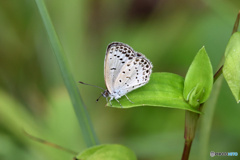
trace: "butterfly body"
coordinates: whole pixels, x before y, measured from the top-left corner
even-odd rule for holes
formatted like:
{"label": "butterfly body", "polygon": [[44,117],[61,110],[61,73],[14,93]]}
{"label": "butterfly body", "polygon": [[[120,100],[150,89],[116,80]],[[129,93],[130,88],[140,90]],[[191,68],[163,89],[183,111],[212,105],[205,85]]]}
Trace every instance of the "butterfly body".
{"label": "butterfly body", "polygon": [[119,103],[118,99],[125,95],[128,98],[126,95],[127,93],[144,85],[149,81],[151,73],[152,73],[152,67],[153,67],[150,61],[142,54],[135,51],[129,46],[126,44],[119,42],[114,42],[110,44],[109,44],[107,48],[105,57],[104,66],[104,74],[105,82],[107,89],[101,94],[105,97],[110,97],[109,103],[110,102],[111,104],[111,100],[116,99]]}

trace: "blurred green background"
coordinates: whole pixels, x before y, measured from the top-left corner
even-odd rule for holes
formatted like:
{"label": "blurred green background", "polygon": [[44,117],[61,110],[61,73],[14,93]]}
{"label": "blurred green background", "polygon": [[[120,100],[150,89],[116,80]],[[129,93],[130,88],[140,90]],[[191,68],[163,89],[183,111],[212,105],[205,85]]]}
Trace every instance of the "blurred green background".
{"label": "blurred green background", "polygon": [[[113,41],[120,41],[128,44],[136,50],[146,55],[153,63],[153,72],[170,72],[185,76],[188,68],[198,50],[204,45],[209,55],[215,72],[231,35],[232,30],[240,5],[240,0],[195,0],[191,1],[165,0],[135,0],[127,1],[93,0],[71,1],[57,0],[45,1],[47,7],[68,59],[76,82],[80,80],[84,82],[105,87],[103,69],[106,46]],[[0,160],[51,160],[56,159],[61,160],[72,159],[73,155],[58,150],[31,140],[23,134],[23,129],[33,135],[76,151],[81,152],[86,148],[67,92],[62,80],[61,74],[36,6],[35,1],[25,0],[0,0]],[[94,102],[101,92],[99,89],[79,84],[79,90],[89,113],[96,133],[101,143],[117,143],[127,146],[135,152],[140,160],[180,159],[183,150],[184,140],[184,111],[172,109],[152,107],[140,107],[129,109],[120,109],[105,107],[106,102],[103,97],[98,103]],[[225,81],[223,84],[214,115],[209,144],[209,151],[222,152],[240,152],[240,107],[234,99]],[[193,144],[190,159],[200,159],[203,155],[199,155],[199,143],[201,139],[197,134]],[[219,157],[227,160],[230,157]]]}

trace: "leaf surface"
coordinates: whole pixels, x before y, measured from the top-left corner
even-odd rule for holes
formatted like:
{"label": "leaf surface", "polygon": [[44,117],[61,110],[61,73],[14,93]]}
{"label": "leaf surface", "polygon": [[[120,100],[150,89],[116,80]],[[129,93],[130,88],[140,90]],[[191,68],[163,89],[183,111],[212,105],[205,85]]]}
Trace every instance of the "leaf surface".
{"label": "leaf surface", "polygon": [[78,155],[75,159],[80,160],[137,160],[135,153],[128,148],[124,146],[116,144],[106,144],[102,145],[96,146],[89,148]]}
{"label": "leaf surface", "polygon": [[[160,73],[152,73],[149,83],[144,86],[129,93],[127,95],[132,102],[135,102],[133,103],[129,102],[125,96],[121,97],[122,98],[118,99],[123,107],[124,108],[128,108],[140,106],[151,106],[162,107],[175,108],[180,109],[187,110],[199,113],[199,111],[198,111],[193,108],[184,100],[183,96],[183,92],[184,78],[176,74],[170,73],[162,72]],[[113,99],[112,103],[112,107],[116,107],[121,108],[120,104],[114,100]],[[108,106],[111,106],[109,103],[108,102]]]}
{"label": "leaf surface", "polygon": [[224,77],[226,80],[230,89],[231,89],[232,93],[234,96],[237,102],[239,103],[240,99],[240,32],[235,32],[230,39],[228,44],[226,48],[225,55],[225,60],[223,69],[223,73]]}

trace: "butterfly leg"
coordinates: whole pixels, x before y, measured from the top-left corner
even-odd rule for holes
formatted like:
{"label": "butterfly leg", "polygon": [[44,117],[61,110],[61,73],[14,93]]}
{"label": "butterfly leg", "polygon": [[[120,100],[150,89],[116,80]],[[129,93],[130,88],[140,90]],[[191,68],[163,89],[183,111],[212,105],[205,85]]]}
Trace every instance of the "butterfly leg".
{"label": "butterfly leg", "polygon": [[111,99],[109,102],[111,106],[112,107]]}
{"label": "butterfly leg", "polygon": [[128,95],[125,95],[128,100],[132,103],[135,103],[131,101],[127,96]]}
{"label": "butterfly leg", "polygon": [[111,102],[112,98],[110,98],[109,102],[107,96],[106,99],[107,103],[111,103],[110,104],[112,108],[112,103]]}
{"label": "butterfly leg", "polygon": [[119,101],[120,100],[115,99],[120,105],[122,109],[123,107]]}

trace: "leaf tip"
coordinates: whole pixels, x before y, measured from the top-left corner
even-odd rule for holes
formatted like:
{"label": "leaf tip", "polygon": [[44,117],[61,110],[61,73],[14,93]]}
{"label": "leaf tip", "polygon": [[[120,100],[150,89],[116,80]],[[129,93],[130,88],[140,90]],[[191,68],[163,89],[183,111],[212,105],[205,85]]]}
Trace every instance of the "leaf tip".
{"label": "leaf tip", "polygon": [[204,44],[200,50],[201,51],[206,51]]}

